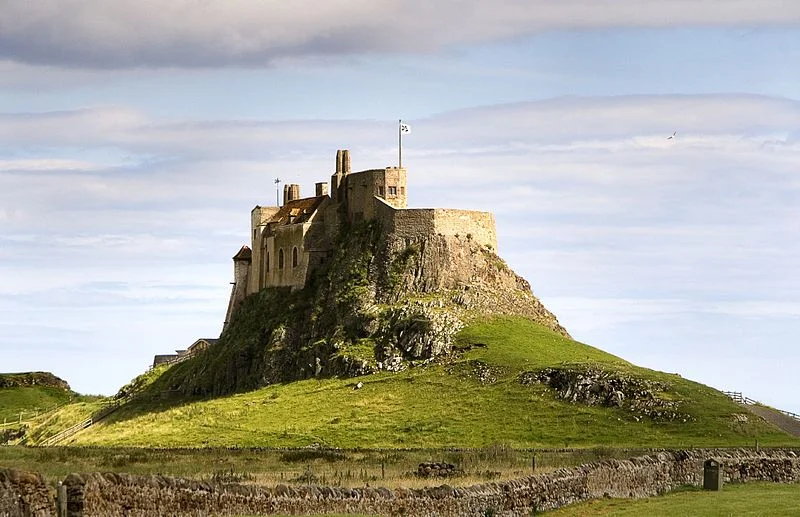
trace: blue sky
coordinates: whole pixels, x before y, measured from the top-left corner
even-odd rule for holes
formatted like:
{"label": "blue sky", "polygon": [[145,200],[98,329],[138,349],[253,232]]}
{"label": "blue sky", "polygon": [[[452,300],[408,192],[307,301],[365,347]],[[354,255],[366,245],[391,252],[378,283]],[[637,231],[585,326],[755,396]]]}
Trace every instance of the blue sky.
{"label": "blue sky", "polygon": [[165,7],[153,2],[70,0],[36,2],[0,1],[0,371],[51,370],[81,392],[110,393],[145,369],[154,356],[220,333],[232,274],[231,256],[248,240],[249,209],[275,200],[274,177],[301,183],[306,194],[332,171],[336,149],[351,148],[354,169],[388,166],[396,162],[396,124],[399,117],[413,125],[404,147],[411,205],[491,210],[496,214],[501,254],[576,338],[642,365],[671,372],[799,412],[800,319],[800,208],[800,3],[784,0],[548,2],[447,0],[394,3],[353,0],[322,2],[175,1]]}

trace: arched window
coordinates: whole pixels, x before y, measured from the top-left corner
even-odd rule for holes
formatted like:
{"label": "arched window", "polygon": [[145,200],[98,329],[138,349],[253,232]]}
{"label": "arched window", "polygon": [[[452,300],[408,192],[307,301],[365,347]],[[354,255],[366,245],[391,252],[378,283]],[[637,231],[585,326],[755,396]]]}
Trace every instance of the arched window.
{"label": "arched window", "polygon": [[297,247],[293,247],[292,254],[292,267],[294,268],[298,266],[298,249]]}
{"label": "arched window", "polygon": [[278,263],[278,268],[283,270],[284,266],[284,251],[281,247],[279,250]]}

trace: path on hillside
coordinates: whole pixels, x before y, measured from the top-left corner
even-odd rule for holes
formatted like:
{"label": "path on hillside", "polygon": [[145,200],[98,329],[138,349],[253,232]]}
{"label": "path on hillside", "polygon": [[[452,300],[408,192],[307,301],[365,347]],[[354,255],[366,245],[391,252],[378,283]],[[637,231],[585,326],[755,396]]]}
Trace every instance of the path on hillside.
{"label": "path on hillside", "polygon": [[793,436],[800,437],[800,420],[793,418],[778,411],[764,406],[753,404],[743,404],[741,405],[753,413],[763,418]]}

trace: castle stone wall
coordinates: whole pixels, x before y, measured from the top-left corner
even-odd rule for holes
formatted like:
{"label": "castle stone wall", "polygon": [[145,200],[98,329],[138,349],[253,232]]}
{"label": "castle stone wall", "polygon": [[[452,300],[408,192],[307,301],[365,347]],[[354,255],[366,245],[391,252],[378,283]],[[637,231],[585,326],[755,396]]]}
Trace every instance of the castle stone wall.
{"label": "castle stone wall", "polygon": [[497,241],[495,223],[493,214],[486,212],[452,209],[404,209],[398,210],[379,199],[376,199],[376,213],[375,217],[381,221],[386,231],[401,239],[417,239],[439,235],[447,237],[461,237],[471,241],[480,246],[487,246],[493,250],[497,250]]}
{"label": "castle stone wall", "polygon": [[264,246],[263,239],[263,230],[267,221],[275,215],[278,211],[280,207],[268,207],[256,206],[251,212],[251,249],[252,253],[251,266],[251,273],[248,278],[246,294],[249,295],[259,291],[263,287],[262,283],[263,279],[259,265],[263,263],[263,250]]}
{"label": "castle stone wall", "polygon": [[71,475],[65,480],[70,508],[83,508],[83,514],[75,513],[71,517],[82,515],[102,517],[119,515],[140,516],[156,515],[191,516],[197,515],[367,513],[387,516],[402,515],[481,516],[491,512],[499,516],[520,517],[530,515],[535,511],[550,510],[578,502],[602,497],[641,498],[661,494],[682,485],[702,485],[703,461],[712,457],[722,463],[725,482],[769,481],[791,483],[800,482],[800,460],[794,451],[737,451],[693,450],[660,453],[622,461],[608,460],[514,480],[454,488],[446,485],[416,489],[354,488],[279,485],[273,488],[236,485],[221,485],[156,476],[134,476],[123,474],[103,474]]}
{"label": "castle stone wall", "polygon": [[[266,271],[267,285],[278,286],[302,287],[305,283],[308,266],[308,255],[304,249],[304,237],[312,223],[303,223],[280,226],[276,228],[275,235],[267,238],[267,244],[266,248],[270,255],[269,271]],[[295,247],[298,251],[298,264],[293,266],[292,254]],[[279,258],[281,248],[284,254],[283,268],[280,267]]]}
{"label": "castle stone wall", "polygon": [[488,246],[493,250],[497,250],[497,242],[495,222],[493,213],[475,211],[451,209],[434,209],[434,232],[441,235],[450,236],[464,236],[481,246]]}

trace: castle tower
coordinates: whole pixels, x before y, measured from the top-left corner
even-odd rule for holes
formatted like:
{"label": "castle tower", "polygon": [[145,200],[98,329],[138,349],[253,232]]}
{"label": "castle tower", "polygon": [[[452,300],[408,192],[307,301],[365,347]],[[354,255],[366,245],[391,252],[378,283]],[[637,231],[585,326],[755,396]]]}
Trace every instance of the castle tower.
{"label": "castle tower", "polygon": [[244,245],[233,258],[234,266],[234,282],[232,282],[232,289],[228,307],[223,327],[223,331],[227,328],[233,313],[240,303],[243,301],[247,294],[247,289],[248,277],[251,269],[252,253],[251,249]]}

